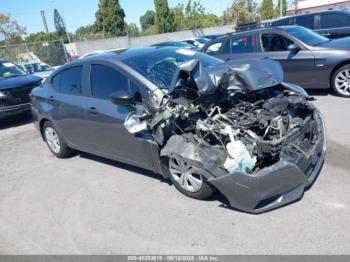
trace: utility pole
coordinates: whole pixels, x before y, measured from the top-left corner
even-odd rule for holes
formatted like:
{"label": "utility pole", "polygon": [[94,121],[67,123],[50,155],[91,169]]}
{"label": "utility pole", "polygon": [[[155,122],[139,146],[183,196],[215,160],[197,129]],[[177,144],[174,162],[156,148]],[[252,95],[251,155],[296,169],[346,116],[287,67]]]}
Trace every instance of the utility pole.
{"label": "utility pole", "polygon": [[47,24],[45,15],[45,11],[40,11],[42,17],[43,25],[44,23],[45,32],[48,34],[49,33]]}
{"label": "utility pole", "polygon": [[281,18],[283,14],[282,9],[283,11],[282,4],[283,6],[282,0],[278,0],[280,1],[280,16]]}

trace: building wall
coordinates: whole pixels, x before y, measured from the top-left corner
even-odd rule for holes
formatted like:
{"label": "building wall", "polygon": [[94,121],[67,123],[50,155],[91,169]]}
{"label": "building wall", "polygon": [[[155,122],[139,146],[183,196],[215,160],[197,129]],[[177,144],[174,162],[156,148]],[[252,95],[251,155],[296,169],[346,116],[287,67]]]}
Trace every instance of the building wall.
{"label": "building wall", "polygon": [[350,1],[338,0],[307,0],[303,1],[299,1],[297,4],[297,8],[296,10],[292,9],[287,11],[287,15],[291,15],[298,14],[315,12],[328,10],[331,9],[350,9]]}
{"label": "building wall", "polygon": [[153,44],[166,41],[173,40],[184,40],[182,39],[197,37],[202,35],[215,34],[222,34],[227,33],[233,31],[234,25],[227,25],[223,26],[214,27],[199,29],[170,33],[153,35],[137,37],[127,37],[129,36],[113,38],[97,40],[90,40],[81,42],[77,42],[66,45],[66,49],[71,55],[75,55],[82,54],[98,50],[105,50],[119,48],[123,48],[144,47]]}

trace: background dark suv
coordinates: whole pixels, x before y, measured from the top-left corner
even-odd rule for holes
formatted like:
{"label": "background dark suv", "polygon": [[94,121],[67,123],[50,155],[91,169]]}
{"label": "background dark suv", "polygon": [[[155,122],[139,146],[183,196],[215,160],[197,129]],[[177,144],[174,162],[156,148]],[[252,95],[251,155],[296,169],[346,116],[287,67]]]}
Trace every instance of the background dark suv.
{"label": "background dark suv", "polygon": [[310,29],[316,32],[326,36],[330,38],[336,38],[350,36],[350,11],[331,10],[327,11],[291,16],[275,21],[271,23],[272,26],[293,25],[299,25]]}

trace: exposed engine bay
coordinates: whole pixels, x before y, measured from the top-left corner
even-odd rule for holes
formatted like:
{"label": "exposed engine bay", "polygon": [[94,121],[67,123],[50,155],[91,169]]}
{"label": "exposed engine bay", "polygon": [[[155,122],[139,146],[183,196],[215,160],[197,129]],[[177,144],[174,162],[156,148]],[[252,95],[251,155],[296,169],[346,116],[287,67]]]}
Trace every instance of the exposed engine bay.
{"label": "exposed engine bay", "polygon": [[302,154],[307,155],[310,147],[317,141],[314,117],[314,106],[308,102],[307,97],[283,84],[278,74],[270,73],[276,70],[273,64],[266,64],[263,70],[253,65],[226,66],[209,72],[198,61],[192,61],[180,66],[171,87],[161,100],[157,108],[146,104],[141,108],[146,108],[147,112],[140,111],[135,108],[125,121],[125,127],[132,133],[149,131],[159,146],[161,156],[185,158],[191,165],[198,168],[203,176],[209,178],[240,172],[251,177],[258,171],[279,161],[286,155],[290,154],[289,149],[295,150]]}

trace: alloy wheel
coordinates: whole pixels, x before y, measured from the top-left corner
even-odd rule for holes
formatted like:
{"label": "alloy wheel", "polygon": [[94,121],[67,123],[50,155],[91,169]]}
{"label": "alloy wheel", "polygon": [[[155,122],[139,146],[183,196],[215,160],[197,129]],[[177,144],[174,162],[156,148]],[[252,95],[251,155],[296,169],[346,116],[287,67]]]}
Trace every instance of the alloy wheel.
{"label": "alloy wheel", "polygon": [[335,88],[342,94],[348,96],[350,95],[350,69],[342,69],[335,77]]}
{"label": "alloy wheel", "polygon": [[203,176],[199,174],[198,175],[198,171],[187,163],[187,162],[181,159],[175,158],[174,159],[173,157],[169,159],[169,170],[172,177],[183,189],[192,193],[197,192],[202,188],[203,184]]}
{"label": "alloy wheel", "polygon": [[48,126],[45,130],[45,137],[48,144],[50,148],[54,153],[58,154],[60,151],[61,146],[59,138],[57,133],[53,128],[49,127]]}

